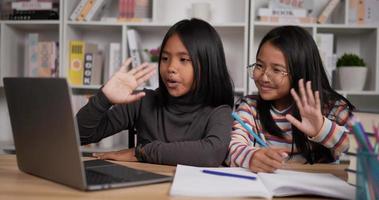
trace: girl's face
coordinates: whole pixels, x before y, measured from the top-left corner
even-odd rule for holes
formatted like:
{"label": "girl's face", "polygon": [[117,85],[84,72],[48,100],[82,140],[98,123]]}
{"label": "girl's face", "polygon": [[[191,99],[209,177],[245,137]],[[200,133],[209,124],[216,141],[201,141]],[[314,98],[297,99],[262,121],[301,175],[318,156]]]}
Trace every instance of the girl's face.
{"label": "girl's face", "polygon": [[160,75],[170,95],[175,97],[179,97],[184,95],[188,93],[192,88],[194,80],[194,71],[192,61],[188,52],[178,35],[174,33],[167,41],[162,51],[162,56],[160,62]]}
{"label": "girl's face", "polygon": [[267,101],[273,101],[275,108],[281,110],[286,108],[292,103],[290,92],[291,87],[289,73],[287,63],[284,55],[280,49],[274,46],[269,42],[265,42],[267,43],[263,44],[258,54],[256,63],[254,67],[253,74],[253,78],[260,94],[261,98]]}

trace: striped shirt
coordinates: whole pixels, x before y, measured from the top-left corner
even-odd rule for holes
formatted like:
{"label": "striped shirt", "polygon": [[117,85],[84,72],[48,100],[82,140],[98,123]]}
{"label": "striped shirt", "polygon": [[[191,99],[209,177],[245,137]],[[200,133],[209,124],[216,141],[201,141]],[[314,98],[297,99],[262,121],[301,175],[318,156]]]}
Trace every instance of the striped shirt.
{"label": "striped shirt", "polygon": [[[281,148],[288,148],[288,152],[291,152],[292,144],[292,126],[289,121],[285,118],[286,114],[291,113],[293,105],[286,109],[281,111],[277,110],[273,107],[270,110],[272,116],[276,124],[284,133],[283,138],[272,135],[262,129],[262,127],[256,107],[257,105],[257,96],[247,96],[238,107],[236,111],[242,120],[248,126],[262,137],[266,141],[269,146]],[[341,101],[336,101],[334,107],[330,111],[327,116],[324,116],[324,123],[319,133],[314,137],[308,139],[310,140],[319,143],[330,149],[333,154],[335,159],[337,159],[341,153],[347,151],[349,143],[347,124],[350,114],[347,104]],[[229,146],[229,153],[225,163],[233,167],[237,167],[250,168],[250,164],[255,152],[261,148],[262,148],[248,132],[248,131],[239,124],[238,121],[233,121],[233,130],[231,133],[231,142]],[[306,163],[306,159],[297,151],[295,143],[293,148],[294,149],[291,160],[288,162]]]}

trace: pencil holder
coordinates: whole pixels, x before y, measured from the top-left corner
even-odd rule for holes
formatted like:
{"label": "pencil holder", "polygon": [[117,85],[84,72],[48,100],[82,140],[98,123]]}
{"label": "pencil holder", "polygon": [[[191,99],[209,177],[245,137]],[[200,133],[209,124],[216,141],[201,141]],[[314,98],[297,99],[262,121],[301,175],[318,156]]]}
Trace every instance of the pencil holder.
{"label": "pencil holder", "polygon": [[379,199],[379,165],[378,154],[377,154],[362,150],[358,150],[357,155],[357,170],[356,199],[370,200],[374,200]]}

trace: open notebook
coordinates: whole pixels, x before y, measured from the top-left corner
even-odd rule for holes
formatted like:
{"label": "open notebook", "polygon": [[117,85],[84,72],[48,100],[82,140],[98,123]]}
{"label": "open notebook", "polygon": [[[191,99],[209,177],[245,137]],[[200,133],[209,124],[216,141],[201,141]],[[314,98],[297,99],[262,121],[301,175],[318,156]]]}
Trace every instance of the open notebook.
{"label": "open notebook", "polygon": [[[328,197],[347,199],[354,199],[355,195],[355,188],[332,174],[320,173],[309,173],[284,170],[278,170],[274,173],[260,173],[256,174],[242,168],[206,168],[194,167],[182,165],[178,165],[170,193],[173,196],[185,196],[208,197],[258,197],[267,198],[298,195],[316,195]],[[220,172],[224,172],[241,175],[250,176],[256,176],[255,180],[215,175],[211,174],[203,173],[204,169]]]}

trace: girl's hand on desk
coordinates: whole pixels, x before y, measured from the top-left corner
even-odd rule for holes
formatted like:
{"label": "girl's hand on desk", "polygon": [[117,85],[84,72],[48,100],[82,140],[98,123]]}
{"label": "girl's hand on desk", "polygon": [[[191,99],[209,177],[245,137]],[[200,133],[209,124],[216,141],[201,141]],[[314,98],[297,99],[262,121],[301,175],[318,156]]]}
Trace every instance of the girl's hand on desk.
{"label": "girl's hand on desk", "polygon": [[93,153],[93,157],[97,157],[95,158],[100,159],[106,160],[106,159],[118,161],[137,161],[137,159],[135,156],[135,149],[133,148],[129,148],[131,149],[126,149],[122,150],[109,152],[97,153]]}
{"label": "girl's hand on desk", "polygon": [[110,79],[104,86],[102,89],[103,92],[110,102],[114,104],[129,103],[136,101],[142,98],[146,94],[143,92],[133,93],[134,90],[143,83],[147,81],[156,71],[154,66],[145,63],[139,66],[128,71],[128,67],[131,62],[131,57],[124,62],[120,68]]}
{"label": "girl's hand on desk", "polygon": [[286,115],[286,119],[309,137],[313,137],[317,135],[321,129],[324,122],[323,116],[321,112],[321,107],[319,93],[318,91],[314,92],[312,90],[310,80],[306,84],[306,89],[305,87],[303,79],[299,79],[299,86],[300,98],[294,89],[291,89],[291,94],[299,110],[301,117],[301,121],[289,114]]}
{"label": "girl's hand on desk", "polygon": [[287,151],[289,150],[285,148],[261,148],[254,153],[253,157],[250,162],[250,170],[254,172],[267,172],[271,173],[275,171],[277,169],[282,168],[284,161],[288,156]]}

